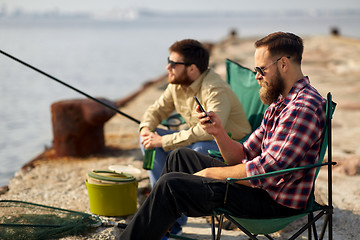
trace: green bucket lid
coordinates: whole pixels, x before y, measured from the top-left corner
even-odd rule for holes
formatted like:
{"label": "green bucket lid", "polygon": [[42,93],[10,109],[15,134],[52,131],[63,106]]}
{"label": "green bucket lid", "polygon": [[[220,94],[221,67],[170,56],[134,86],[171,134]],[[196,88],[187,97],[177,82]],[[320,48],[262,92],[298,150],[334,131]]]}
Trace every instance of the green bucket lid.
{"label": "green bucket lid", "polygon": [[93,170],[88,172],[88,177],[91,178],[102,181],[115,182],[119,183],[130,182],[134,181],[137,179],[135,177],[129,174],[123,173],[118,173],[114,171],[102,170]]}

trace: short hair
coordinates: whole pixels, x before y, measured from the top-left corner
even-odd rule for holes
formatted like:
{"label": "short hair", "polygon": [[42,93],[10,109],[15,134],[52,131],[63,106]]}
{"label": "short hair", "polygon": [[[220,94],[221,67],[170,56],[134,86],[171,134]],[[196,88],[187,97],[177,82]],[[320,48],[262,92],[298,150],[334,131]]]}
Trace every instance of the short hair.
{"label": "short hair", "polygon": [[291,56],[297,63],[301,64],[303,51],[304,47],[303,46],[303,40],[295,34],[291,33],[279,32],[275,32],[255,42],[255,47],[257,48],[263,46],[267,46],[271,56],[275,56],[279,57],[284,56]]}
{"label": "short hair", "polygon": [[195,64],[201,73],[205,72],[208,68],[209,64],[209,53],[208,51],[199,41],[191,39],[183,39],[185,40],[177,41],[169,47],[169,51],[178,53],[184,57],[184,62],[190,64]]}

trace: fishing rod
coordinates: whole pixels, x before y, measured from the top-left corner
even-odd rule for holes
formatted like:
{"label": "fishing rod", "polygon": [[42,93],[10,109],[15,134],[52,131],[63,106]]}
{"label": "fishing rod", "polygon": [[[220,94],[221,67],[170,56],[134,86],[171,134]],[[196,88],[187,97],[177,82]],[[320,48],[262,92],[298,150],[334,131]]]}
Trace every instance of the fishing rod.
{"label": "fishing rod", "polygon": [[137,123],[138,124],[140,124],[140,121],[110,105],[98,99],[93,97],[82,91],[58,79],[43,71],[19,59],[1,50],[0,49],[0,53],[24,65],[42,74],[71,89],[85,96],[90,99],[103,105],[108,108],[109,108],[118,113]]}

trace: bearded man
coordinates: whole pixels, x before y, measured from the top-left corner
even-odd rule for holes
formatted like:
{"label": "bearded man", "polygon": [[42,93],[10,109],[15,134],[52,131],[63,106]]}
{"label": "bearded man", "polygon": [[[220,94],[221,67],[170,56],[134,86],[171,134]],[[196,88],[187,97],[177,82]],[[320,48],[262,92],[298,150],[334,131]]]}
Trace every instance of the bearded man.
{"label": "bearded man", "polygon": [[303,42],[301,38],[292,33],[276,32],[258,40],[255,44],[255,64],[256,78],[261,86],[260,95],[263,102],[270,105],[266,111],[261,125],[250,136],[243,144],[230,138],[222,125],[222,120],[215,112],[211,111],[205,114],[197,107],[198,117],[202,127],[207,133],[213,136],[225,161],[221,161],[185,148],[175,150],[169,155],[161,176],[148,197],[123,233],[120,239],[161,239],[176,220],[182,213],[194,217],[211,215],[214,208],[221,208],[229,210],[238,216],[253,218],[294,215],[305,209],[312,188],[315,175],[315,169],[257,180],[241,181],[234,185],[229,186],[226,204],[223,203],[226,190],[226,178],[244,178],[277,170],[302,166],[317,163],[319,154],[322,134],[325,124],[325,109],[326,101],[309,82],[309,78],[303,75],[301,68],[303,49]]}
{"label": "bearded man", "polygon": [[[141,147],[147,149],[151,149],[155,148],[155,155],[153,169],[149,171],[150,182],[153,186],[160,176],[167,157],[171,150],[181,147],[186,147],[200,153],[207,155],[208,150],[219,150],[212,136],[204,131],[200,125],[197,116],[196,108],[197,104],[192,96],[196,96],[203,105],[205,109],[210,109],[217,113],[225,130],[232,135],[233,139],[239,140],[251,132],[251,128],[241,104],[237,97],[228,84],[217,74],[213,70],[209,68],[209,51],[199,42],[192,39],[186,39],[176,42],[170,46],[169,51],[168,63],[166,67],[168,74],[168,86],[158,100],[148,108],[143,117],[140,126]],[[165,130],[156,127],[165,119],[175,111],[180,114],[186,122],[188,128],[180,131]],[[186,217],[183,215],[174,226],[172,233],[180,233],[182,225],[186,224]]]}

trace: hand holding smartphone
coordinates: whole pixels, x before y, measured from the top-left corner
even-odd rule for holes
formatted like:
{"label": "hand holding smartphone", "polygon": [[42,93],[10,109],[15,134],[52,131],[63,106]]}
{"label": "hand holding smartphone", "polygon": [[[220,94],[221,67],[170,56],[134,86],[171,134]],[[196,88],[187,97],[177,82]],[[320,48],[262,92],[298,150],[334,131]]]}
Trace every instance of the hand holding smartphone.
{"label": "hand holding smartphone", "polygon": [[[206,116],[208,116],[205,110],[202,106],[200,102],[196,96],[193,97],[199,106],[201,111],[204,112],[205,112]],[[212,123],[210,119],[209,121],[206,122]]]}

